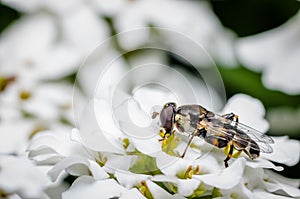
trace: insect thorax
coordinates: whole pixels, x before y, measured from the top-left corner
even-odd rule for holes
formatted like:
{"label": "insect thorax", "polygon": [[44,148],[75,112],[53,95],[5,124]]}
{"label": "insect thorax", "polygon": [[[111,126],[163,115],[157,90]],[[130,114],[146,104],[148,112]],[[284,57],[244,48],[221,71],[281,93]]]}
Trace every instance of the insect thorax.
{"label": "insect thorax", "polygon": [[196,128],[197,130],[197,125],[201,120],[201,119],[205,117],[205,114],[208,112],[204,108],[198,105],[185,105],[178,107],[178,108],[176,112],[175,119],[175,125],[180,132],[193,133]]}

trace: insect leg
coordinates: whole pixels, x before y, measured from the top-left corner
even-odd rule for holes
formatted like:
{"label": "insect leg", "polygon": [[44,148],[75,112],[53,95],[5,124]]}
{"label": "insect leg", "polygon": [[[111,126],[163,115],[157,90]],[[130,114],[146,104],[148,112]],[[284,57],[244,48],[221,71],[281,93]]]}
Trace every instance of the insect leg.
{"label": "insect leg", "polygon": [[239,118],[238,115],[237,115],[233,113],[228,113],[230,114],[225,114],[221,116],[223,117],[230,120],[235,122],[235,125],[233,126],[237,127],[239,119],[237,118]]}
{"label": "insect leg", "polygon": [[228,165],[229,167],[228,162],[232,156],[233,151],[234,147],[232,142],[231,140],[228,144],[230,147],[229,152],[225,160],[224,161],[225,166],[227,169]]}
{"label": "insect leg", "polygon": [[229,114],[225,114],[221,116],[227,119],[231,120],[235,122],[238,122],[238,115],[237,115],[233,113],[227,113]]}
{"label": "insect leg", "polygon": [[195,130],[191,136],[191,137],[188,142],[186,147],[182,155],[181,156],[182,159],[185,155],[189,146],[191,143],[194,137],[199,134],[199,129],[195,129]]}

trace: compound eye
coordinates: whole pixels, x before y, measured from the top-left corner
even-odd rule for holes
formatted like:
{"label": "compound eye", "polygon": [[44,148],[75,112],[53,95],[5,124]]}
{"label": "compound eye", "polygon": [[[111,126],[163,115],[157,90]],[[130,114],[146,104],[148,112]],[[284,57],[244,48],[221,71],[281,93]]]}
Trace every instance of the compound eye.
{"label": "compound eye", "polygon": [[166,104],[162,110],[160,114],[160,117],[161,125],[166,131],[170,131],[172,129],[173,123],[173,119],[174,111],[175,107],[169,104]]}

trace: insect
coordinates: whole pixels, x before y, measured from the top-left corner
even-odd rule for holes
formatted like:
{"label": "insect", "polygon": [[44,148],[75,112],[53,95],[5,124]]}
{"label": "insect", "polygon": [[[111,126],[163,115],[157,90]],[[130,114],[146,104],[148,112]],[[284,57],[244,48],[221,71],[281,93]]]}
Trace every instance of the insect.
{"label": "insect", "polygon": [[274,143],[273,139],[266,135],[250,127],[238,122],[238,116],[233,113],[226,114],[221,116],[210,111],[199,105],[184,105],[177,107],[176,103],[170,102],[164,105],[160,113],[154,111],[152,118],[154,119],[158,114],[160,117],[161,126],[164,132],[163,140],[173,133],[175,128],[181,133],[185,132],[191,135],[186,147],[181,157],[184,157],[189,146],[195,136],[202,137],[206,142],[219,148],[229,147],[229,150],[227,156],[224,160],[225,167],[228,167],[228,162],[233,155],[233,151],[244,152],[251,160],[258,158],[261,152],[266,153],[272,153],[273,149],[269,144]]}

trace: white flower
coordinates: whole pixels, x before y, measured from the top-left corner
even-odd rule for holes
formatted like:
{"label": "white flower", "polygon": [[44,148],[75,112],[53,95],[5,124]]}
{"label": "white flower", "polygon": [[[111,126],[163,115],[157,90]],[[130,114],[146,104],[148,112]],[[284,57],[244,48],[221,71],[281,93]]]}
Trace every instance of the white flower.
{"label": "white flower", "polygon": [[[223,150],[212,146],[198,136],[193,140],[184,158],[179,158],[186,146],[188,138],[186,134],[176,132],[162,142],[158,141],[161,137],[157,120],[151,120],[151,114],[168,101],[174,101],[179,105],[191,103],[200,104],[209,109],[216,110],[223,104],[219,91],[213,89],[208,82],[203,82],[177,67],[168,67],[167,53],[171,51],[192,63],[213,65],[203,49],[196,42],[202,43],[219,63],[235,66],[236,62],[231,43],[234,38],[233,34],[224,30],[205,2],[164,1],[160,2],[144,1],[122,1],[106,2],[94,0],[87,3],[83,1],[52,2],[30,0],[26,2],[4,1],[8,4],[30,15],[24,17],[5,31],[1,44],[1,77],[13,80],[1,93],[1,139],[9,142],[0,148],[1,152],[23,154],[27,138],[31,138],[27,151],[28,157],[44,168],[43,172],[37,171],[28,160],[16,159],[12,156],[0,160],[0,190],[14,197],[44,197],[56,188],[63,190],[62,198],[168,198],[223,197],[252,198],[267,194],[299,197],[298,182],[278,177],[267,169],[282,170],[271,161],[292,165],[299,161],[290,151],[299,154],[299,142],[285,138],[274,138],[273,154],[262,154],[260,159],[252,161],[244,154],[237,158],[232,158],[228,168],[224,168],[224,159],[226,155]],[[108,36],[109,32],[107,26],[98,14],[110,17],[117,32],[153,25],[163,27],[156,32],[152,28],[120,34],[111,39],[107,40],[94,51],[79,72],[77,79],[86,96],[75,89],[74,106],[76,128],[71,131],[70,126],[61,125],[61,119],[71,124],[70,109],[70,87],[63,83],[43,82],[47,80],[56,80],[75,73],[83,57]],[[239,115],[241,122],[265,132],[268,128],[268,124],[264,118],[265,111],[261,103],[256,99],[241,94],[233,97],[228,103],[223,113],[233,112]],[[63,180],[68,174],[77,177],[70,188],[65,187]],[[32,131],[37,124],[46,124],[48,131],[42,131],[36,135]],[[140,52],[139,47],[154,47],[155,52]],[[55,185],[50,183],[44,174],[45,170]],[[17,131],[23,133],[19,140],[15,139]],[[11,176],[20,176],[21,181],[16,181]],[[34,117],[24,119],[24,113]],[[292,146],[288,149],[282,149],[287,144]],[[199,20],[195,27],[194,23],[195,17]],[[162,28],[173,28],[174,32]],[[156,37],[165,40],[151,40]],[[215,83],[220,80],[211,77]]]}
{"label": "white flower", "polygon": [[[32,158],[45,157],[52,157],[52,154],[65,154],[61,158],[48,173],[54,181],[64,170],[72,175],[81,176],[68,191],[62,195],[66,198],[85,195],[94,198],[104,186],[111,184],[115,189],[107,192],[108,196],[124,197],[132,194],[142,198],[140,192],[149,197],[159,198],[163,196],[167,198],[174,198],[194,197],[204,195],[210,195],[227,197],[231,196],[248,198],[257,197],[262,194],[261,189],[273,195],[280,191],[286,196],[297,197],[299,190],[295,188],[296,184],[292,184],[281,180],[274,180],[272,175],[265,171],[264,167],[282,170],[264,158],[290,165],[295,164],[296,160],[284,156],[285,152],[278,159],[276,156],[284,146],[275,139],[274,150],[274,155],[264,155],[259,159],[255,161],[242,157],[232,160],[229,167],[224,169],[223,160],[226,156],[221,149],[215,148],[209,153],[205,153],[199,158],[202,148],[196,142],[201,138],[196,138],[188,152],[187,157],[181,159],[172,155],[167,155],[157,143],[158,136],[147,140],[136,138],[131,134],[121,135],[127,131],[135,129],[129,126],[116,134],[106,134],[113,129],[110,125],[99,125],[97,132],[97,121],[85,120],[93,113],[93,106],[88,106],[80,125],[81,129],[80,140],[85,130],[87,137],[91,138],[89,142],[82,141],[89,153],[74,153],[70,147],[67,153],[62,152],[56,153],[55,148],[65,148],[59,144],[51,144],[45,134],[38,135],[33,141],[29,150]],[[241,100],[249,112],[257,113],[256,117],[249,117],[243,121],[256,120],[263,130],[266,126],[263,121],[264,111],[263,107],[257,100],[245,95],[240,94],[233,97],[226,108],[230,113],[233,109],[242,119],[244,113],[239,105]],[[140,114],[141,108],[148,107],[137,93],[131,111],[139,102],[143,103],[135,111]],[[183,149],[178,146],[172,149],[175,155]],[[118,181],[108,180],[107,172],[114,176]],[[105,101],[100,106],[104,112],[109,113],[109,109],[104,109]],[[296,145],[291,149],[300,151],[296,147],[300,143],[292,140]],[[179,143],[184,143],[182,137],[175,134],[179,139]],[[141,93],[145,94],[150,91],[144,88]],[[158,186],[157,182],[163,184],[164,189]],[[64,139],[62,143],[69,143],[68,139]],[[153,159],[157,163],[151,166]],[[72,135],[78,133],[75,129]],[[148,176],[138,173],[148,173]],[[91,177],[84,177],[84,175],[91,175]],[[134,122],[138,119],[133,117]],[[80,144],[75,144],[80,148]],[[149,165],[147,168],[144,164]]]}
{"label": "white flower", "polygon": [[83,147],[75,139],[77,138],[71,138],[69,132],[62,130],[60,131],[56,129],[55,131],[44,131],[34,136],[30,142],[28,149],[29,153],[28,156],[39,164],[41,165],[46,164],[54,164],[67,157],[74,155],[80,156],[82,153],[84,157],[89,157],[89,155]]}
{"label": "white flower", "polygon": [[[0,94],[0,115],[1,119],[0,130],[0,139],[4,141],[0,148],[0,152],[9,154],[13,153],[18,154],[24,154],[27,145],[32,136],[41,131],[47,129],[54,129],[58,131],[62,129],[69,131],[70,127],[69,124],[73,123],[71,110],[72,104],[72,100],[71,95],[72,91],[72,87],[68,85],[58,84],[44,84],[36,85],[34,89],[26,91],[20,90],[20,84],[15,82]],[[68,125],[62,123],[63,120]]]}
{"label": "white flower", "polygon": [[[294,155],[300,153],[300,145],[299,141],[289,139],[288,136],[284,136],[280,137],[273,137],[273,138],[275,142],[273,146],[273,148],[274,152],[269,154],[262,154],[262,157],[270,160],[275,162],[282,163],[286,165],[291,166],[296,165],[299,161],[300,157]],[[284,147],[287,146],[289,147]]]}
{"label": "white flower", "polygon": [[9,196],[15,194],[23,198],[41,198],[45,196],[43,192],[45,188],[51,184],[47,176],[43,172],[24,156],[12,156],[0,155],[0,189],[2,194]]}
{"label": "white flower", "polygon": [[[233,33],[223,27],[211,10],[210,6],[207,2],[185,1],[172,1],[168,0],[160,1],[129,1],[125,0],[117,1],[109,1],[95,0],[95,5],[101,15],[112,17],[115,26],[118,32],[129,31],[139,28],[142,28],[151,26],[169,29],[181,33],[199,43],[211,54],[216,61],[229,66],[236,66],[236,60],[233,52],[232,43],[235,37]],[[176,36],[169,34],[165,35],[161,32],[165,44],[181,52],[185,54],[188,60],[198,60],[197,63],[202,65],[209,64],[205,61],[203,62],[199,62],[199,56],[207,56],[197,51],[194,46],[182,41]],[[125,49],[132,49],[132,47],[138,47],[148,42],[151,34],[149,31],[145,31],[128,38],[119,37],[120,43]],[[184,53],[187,49],[189,53]]]}
{"label": "white flower", "polygon": [[177,157],[170,156],[164,153],[159,156],[156,159],[157,166],[161,171],[164,175],[156,175],[151,178],[151,180],[158,182],[174,184],[177,188],[178,189],[178,193],[184,196],[188,196],[192,194],[196,188],[200,185],[200,181],[195,180],[191,178],[191,174],[196,173],[197,173],[199,168],[198,167],[192,168],[193,163],[192,161],[188,161]]}
{"label": "white flower", "polygon": [[1,66],[2,64],[1,71],[4,75],[11,75],[16,76],[17,80],[21,82],[26,86],[29,86],[37,80],[63,77],[65,75],[72,73],[80,60],[78,57],[78,53],[72,53],[71,49],[64,43],[56,43],[56,34],[57,32],[54,19],[50,16],[46,14],[37,14],[32,16],[26,16],[18,21],[3,33],[0,44],[0,48]]}
{"label": "white flower", "polygon": [[62,194],[62,198],[65,199],[76,199],[87,198],[91,199],[104,198],[112,198],[117,197],[123,199],[128,199],[132,198],[141,199],[146,198],[136,189],[131,189],[129,190],[125,188],[118,184],[118,182],[112,179],[103,180],[99,181],[94,181],[91,177],[87,176],[81,176],[74,182],[70,189]]}
{"label": "white flower", "polygon": [[[44,138],[38,139],[40,143],[31,145],[29,156],[41,165],[52,165],[64,160],[69,163],[68,170],[71,174],[84,175],[90,169],[97,179],[105,176],[97,167],[97,163],[88,161],[86,153],[83,159],[68,156],[76,151],[79,156],[79,151],[83,153],[84,148],[80,147],[77,151],[75,146],[70,146],[72,153],[58,146],[62,145],[66,147],[66,143],[56,142],[55,137],[61,140],[67,134],[63,132],[70,132],[70,126],[73,122],[71,110],[72,104],[72,85],[60,80],[74,74],[84,57],[103,40],[108,36],[108,29],[104,21],[95,14],[89,6],[78,1],[52,2],[30,0],[24,4],[19,1],[10,1],[2,2],[23,11],[24,15],[2,32],[0,44],[0,131],[0,139],[2,143],[0,147],[0,154],[11,154],[7,156],[1,155],[0,166],[1,195],[9,194],[8,198],[49,198],[45,193],[52,195],[51,191],[58,193],[66,187],[61,181],[66,174],[60,171],[65,169],[58,165],[51,170],[53,179],[59,178],[55,185],[50,184],[45,174],[35,167],[23,156],[29,140],[36,134],[45,129],[53,129],[46,134]],[[78,164],[70,165],[71,159],[75,159]],[[42,181],[47,179],[48,183]]]}
{"label": "white flower", "polygon": [[26,3],[21,1],[13,0],[3,0],[2,3],[21,11],[22,12],[28,13],[37,12],[44,9],[48,10],[57,14],[63,14],[63,13],[73,9],[80,5],[82,1],[80,0],[67,0],[63,2],[58,1],[34,0],[28,0]]}
{"label": "white flower", "polygon": [[300,16],[298,13],[286,23],[272,30],[252,36],[240,39],[237,43],[237,52],[240,59],[245,66],[256,71],[262,72],[262,78],[263,82],[268,88],[282,91],[294,95],[300,93],[300,82],[298,77],[299,71],[299,63],[300,48],[298,35],[300,30],[299,26]]}
{"label": "white flower", "polygon": [[[82,36],[83,33],[74,29],[74,25],[75,21],[71,22],[68,18],[61,16],[63,19],[66,19],[65,23],[56,20],[61,17],[59,16],[55,17],[46,12],[34,11],[31,15],[25,15],[19,20],[12,24],[3,32],[0,43],[0,60],[1,67],[0,71],[1,87],[5,81],[9,83],[4,88],[1,88],[0,98],[1,104],[0,112],[2,121],[17,121],[25,118],[30,123],[35,122],[37,127],[42,129],[52,127],[63,121],[67,123],[72,123],[71,113],[72,99],[72,86],[66,83],[48,83],[49,80],[54,81],[73,74],[79,65],[87,50],[80,47],[74,47],[78,45],[71,41],[73,39],[83,41],[82,38],[69,37],[70,32],[74,32]],[[82,12],[78,12],[79,18],[84,18],[92,23],[91,17],[95,19],[94,14],[84,11],[87,9],[82,8]],[[99,37],[99,41],[105,38],[105,31],[103,27],[102,37],[99,32],[90,29],[86,31],[96,32]],[[22,6],[22,3],[18,4],[14,1],[6,2]],[[21,137],[29,134],[21,130]],[[87,38],[97,41],[94,37],[87,36]],[[40,4],[36,0],[30,3]],[[88,47],[93,48],[91,45],[97,45],[93,43]],[[36,118],[32,122],[32,117]],[[24,121],[19,122],[24,124]]]}
{"label": "white flower", "polygon": [[[65,4],[56,2],[40,1],[31,0],[25,4],[18,1],[7,1],[8,4],[15,5],[21,9],[29,4],[36,5],[37,9],[33,9],[31,15],[26,15],[10,26],[3,32],[0,43],[0,63],[2,66],[0,72],[7,75],[16,77],[16,80],[25,86],[29,87],[41,80],[58,79],[69,75],[75,72],[78,67],[85,56],[98,45],[109,36],[107,25],[85,4],[72,4],[70,1]],[[67,10],[59,14],[48,14],[44,9],[59,9],[66,6]]]}
{"label": "white flower", "polygon": [[[223,161],[225,154],[219,153],[221,149],[215,149],[210,153],[218,158],[215,162],[210,159],[206,159],[211,156],[205,156],[196,161],[192,161],[191,157],[182,159],[172,158],[171,159],[166,156],[156,155],[156,161],[158,168],[167,176],[154,176],[151,180],[158,182],[162,182],[165,184],[173,184],[177,189],[178,193],[186,196],[190,196],[201,187],[200,183],[203,183],[207,186],[211,186],[212,188],[206,188],[206,191],[212,191],[213,187],[218,188],[224,196],[229,193],[229,195],[236,195],[242,197],[254,197],[254,191],[247,188],[247,187],[255,186],[256,181],[251,181],[247,180],[253,173],[258,172],[264,173],[263,168],[271,168],[279,171],[283,168],[275,166],[275,165],[264,158],[286,164],[295,164],[300,160],[289,158],[289,155],[282,157],[286,154],[296,154],[291,152],[294,151],[299,154],[299,141],[290,141],[296,145],[290,149],[282,149],[283,145],[277,142],[277,138],[273,138],[275,139],[273,155],[261,155],[263,157],[255,161],[247,159],[247,161],[243,158],[239,158],[232,163],[230,167],[224,170]],[[264,118],[264,109],[261,103],[257,100],[245,95],[240,94],[235,96],[231,99],[223,112],[234,112],[240,116],[241,121],[247,122],[251,121],[253,125],[258,124],[258,128],[262,131],[266,131],[268,127],[268,124]],[[199,165],[200,171],[195,172],[192,168],[192,179],[181,180],[176,177],[180,171],[189,170],[189,165],[193,166],[194,170]],[[290,196],[294,196],[297,195],[297,190],[286,192],[284,193]],[[283,151],[282,156],[277,156],[281,153],[275,148],[281,148]],[[261,177],[261,187],[267,186]],[[244,173],[244,169],[248,170],[247,175]],[[142,148],[146,143],[145,141],[141,146]],[[275,189],[269,189],[272,193]],[[195,179],[199,180],[198,183],[194,181]],[[241,190],[236,188],[242,186]],[[272,156],[276,156],[278,158],[273,158]],[[243,116],[247,116],[242,120]],[[190,186],[191,182],[194,186]],[[246,188],[243,184],[247,184]],[[291,160],[294,163],[290,163]]]}
{"label": "white flower", "polygon": [[[66,84],[60,83],[62,84],[54,83],[36,84],[31,87],[24,86],[21,82],[14,82],[5,91],[1,93],[0,100],[2,104],[0,114],[3,121],[14,121],[21,118],[26,114],[32,118],[38,118],[41,120],[58,120],[61,118],[68,120],[71,124],[72,120],[71,116],[72,98],[72,86]],[[11,112],[11,114],[7,114],[7,112]]]}

